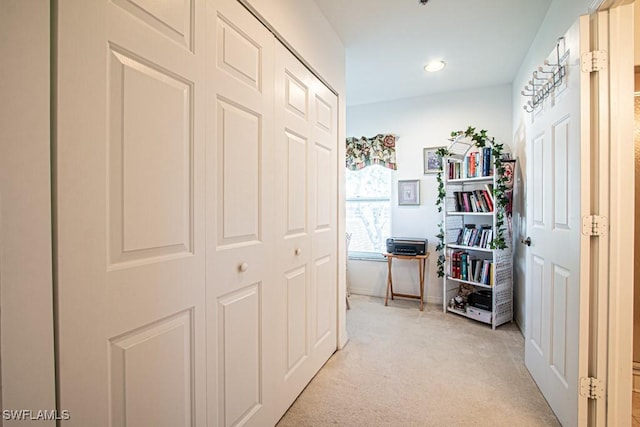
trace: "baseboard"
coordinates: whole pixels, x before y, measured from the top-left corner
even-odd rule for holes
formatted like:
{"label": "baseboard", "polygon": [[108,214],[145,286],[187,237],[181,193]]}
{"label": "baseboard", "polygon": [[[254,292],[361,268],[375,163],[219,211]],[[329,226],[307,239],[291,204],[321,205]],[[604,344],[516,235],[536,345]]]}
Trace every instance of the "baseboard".
{"label": "baseboard", "polygon": [[525,336],[524,330],[520,322],[519,318],[518,318],[514,316],[513,319],[513,320],[517,327],[523,337]]}
{"label": "baseboard", "polygon": [[[366,288],[362,288],[350,287],[350,292],[351,294],[383,298],[386,296],[384,294],[380,295],[374,292],[371,292],[371,289]],[[432,296],[426,296],[423,301],[428,304],[435,304],[442,305],[442,299],[438,297]]]}
{"label": "baseboard", "polygon": [[640,362],[633,361],[633,391],[636,392],[640,392]]}

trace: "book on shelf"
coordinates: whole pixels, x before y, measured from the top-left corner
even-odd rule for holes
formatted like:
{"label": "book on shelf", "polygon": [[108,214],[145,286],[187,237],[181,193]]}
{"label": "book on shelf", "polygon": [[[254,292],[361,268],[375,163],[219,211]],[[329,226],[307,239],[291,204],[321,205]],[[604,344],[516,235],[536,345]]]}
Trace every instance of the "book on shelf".
{"label": "book on shelf", "polygon": [[476,177],[477,175],[477,152],[472,152],[468,154],[468,159],[467,163],[468,167],[467,172],[467,177]]}
{"label": "book on shelf", "polygon": [[490,212],[492,211],[487,204],[485,199],[484,192],[486,190],[474,190],[475,196],[476,194],[476,199],[478,202],[483,213],[484,212]]}
{"label": "book on shelf", "polygon": [[457,204],[456,211],[459,212],[463,211],[464,202],[462,197],[462,193],[458,191],[457,191],[454,193]]}
{"label": "book on shelf", "polygon": [[470,205],[471,209],[470,212],[478,212],[477,200],[475,194],[472,192],[468,192],[469,196]]}
{"label": "book on shelf", "polygon": [[483,155],[483,176],[489,176],[491,173],[492,168],[491,165],[491,148],[487,147],[483,147],[482,149]]}
{"label": "book on shelf", "polygon": [[467,192],[462,192],[463,206],[462,205],[463,210],[461,211],[466,212],[471,212],[471,206],[470,202],[469,193]]}
{"label": "book on shelf", "polygon": [[460,254],[460,279],[463,280],[468,280],[468,255],[465,251]]}
{"label": "book on shelf", "polygon": [[481,260],[476,260],[474,270],[474,276],[473,281],[478,282],[480,281],[480,279],[483,261]]}
{"label": "book on shelf", "polygon": [[488,211],[491,212],[493,211],[493,200],[492,193],[485,189],[486,190],[482,190],[483,199],[485,202],[487,206]]}

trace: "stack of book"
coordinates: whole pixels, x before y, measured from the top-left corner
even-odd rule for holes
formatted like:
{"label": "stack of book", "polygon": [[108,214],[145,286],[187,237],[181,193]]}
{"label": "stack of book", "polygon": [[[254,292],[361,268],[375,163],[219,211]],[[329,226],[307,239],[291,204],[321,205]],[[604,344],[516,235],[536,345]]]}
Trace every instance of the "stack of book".
{"label": "stack of book", "polygon": [[473,247],[476,247],[489,249],[492,239],[492,226],[484,224],[477,226],[474,224],[466,224],[464,228],[459,230],[459,232],[456,244]]}
{"label": "stack of book", "polygon": [[464,251],[455,250],[450,252],[450,271],[448,272],[451,278],[492,286],[493,286],[493,263],[491,260],[483,259],[477,259],[472,255]]}
{"label": "stack of book", "polygon": [[470,152],[465,157],[462,162],[456,161],[450,161],[448,164],[448,179],[455,179],[481,177],[491,176],[493,170],[491,148],[487,147],[483,147],[476,151]]}
{"label": "stack of book", "polygon": [[486,184],[485,189],[469,191],[454,191],[453,194],[455,201],[455,207],[457,212],[492,212],[494,207],[493,202],[493,188],[492,184]]}

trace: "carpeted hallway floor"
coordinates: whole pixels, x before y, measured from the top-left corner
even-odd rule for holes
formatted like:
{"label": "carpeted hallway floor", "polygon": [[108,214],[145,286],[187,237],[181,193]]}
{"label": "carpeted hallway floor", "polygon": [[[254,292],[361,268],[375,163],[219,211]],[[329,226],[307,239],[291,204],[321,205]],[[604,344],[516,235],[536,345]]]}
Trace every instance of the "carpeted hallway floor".
{"label": "carpeted hallway floor", "polygon": [[278,423],[279,427],[296,426],[558,426],[558,422],[524,366],[524,340],[515,324],[505,324],[493,332],[489,326],[451,314],[444,315],[439,306],[429,305],[420,313],[417,301],[394,300],[385,308],[382,299],[351,295],[351,308],[347,315],[347,325],[350,341],[344,349],[335,353]]}

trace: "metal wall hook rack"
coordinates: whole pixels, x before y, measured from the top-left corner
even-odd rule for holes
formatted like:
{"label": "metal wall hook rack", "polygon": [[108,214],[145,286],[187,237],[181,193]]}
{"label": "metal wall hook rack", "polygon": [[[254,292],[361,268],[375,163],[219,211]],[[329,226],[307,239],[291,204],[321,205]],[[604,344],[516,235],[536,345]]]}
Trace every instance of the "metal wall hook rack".
{"label": "metal wall hook rack", "polygon": [[566,48],[564,37],[560,37],[557,42],[555,48],[555,63],[552,63],[549,59],[545,59],[542,66],[537,67],[532,73],[532,79],[527,82],[521,95],[530,98],[523,107],[526,112],[531,113],[535,112],[537,108],[563,84],[566,76],[566,62],[569,52]]}

